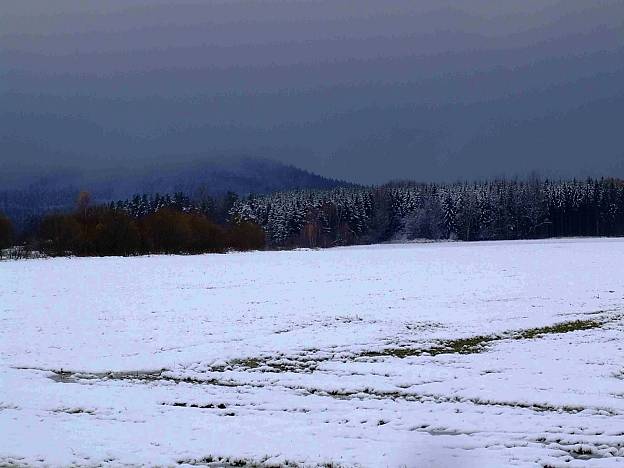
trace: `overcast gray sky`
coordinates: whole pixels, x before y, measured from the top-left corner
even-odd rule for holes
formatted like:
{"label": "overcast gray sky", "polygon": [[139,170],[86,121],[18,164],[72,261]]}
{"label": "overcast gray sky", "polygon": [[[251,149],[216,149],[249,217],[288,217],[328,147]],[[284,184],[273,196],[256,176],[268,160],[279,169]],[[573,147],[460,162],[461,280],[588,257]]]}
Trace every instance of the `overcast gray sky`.
{"label": "overcast gray sky", "polygon": [[329,176],[368,184],[404,177],[425,181],[521,175],[534,171],[557,176],[624,175],[624,0],[320,0],[175,1],[113,0],[108,2],[3,0],[0,15],[0,167],[7,174],[58,166],[74,168],[129,164],[193,154],[202,157],[246,154],[273,158]]}

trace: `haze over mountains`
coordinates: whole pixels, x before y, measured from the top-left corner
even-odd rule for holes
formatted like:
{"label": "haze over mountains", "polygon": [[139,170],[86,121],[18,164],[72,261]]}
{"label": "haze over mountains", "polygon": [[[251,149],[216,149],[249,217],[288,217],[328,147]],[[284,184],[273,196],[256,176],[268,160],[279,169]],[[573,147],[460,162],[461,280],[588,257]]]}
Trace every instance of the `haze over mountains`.
{"label": "haze over mountains", "polygon": [[[138,165],[113,168],[76,169],[69,166],[63,169],[44,171],[33,171],[19,177],[0,172],[0,211],[10,216],[17,228],[21,229],[35,218],[47,212],[68,211],[75,208],[78,193],[83,189],[89,192],[94,203],[104,203],[127,199],[137,194],[170,194],[181,192],[197,200],[212,197],[222,198],[230,191],[239,195],[262,194],[291,189],[329,189],[346,183],[330,179],[275,161],[235,155],[207,159],[201,155],[176,155],[176,157],[147,167]],[[12,179],[12,183],[1,183],[3,178]]]}
{"label": "haze over mountains", "polygon": [[242,154],[275,159],[330,177],[364,183],[380,183],[397,178],[433,181],[521,175],[534,171],[553,177],[624,175],[624,138],[621,121],[624,114],[624,3],[620,0],[530,0],[524,1],[394,0],[383,2],[368,0],[177,1],[117,0],[92,4],[69,0],[54,2],[11,0],[4,3],[0,27],[0,159],[1,184],[16,184],[49,174],[149,168],[147,174],[190,154],[208,158]]}
{"label": "haze over mountains", "polygon": [[338,180],[326,178],[273,160],[246,156],[232,155],[208,158],[204,155],[177,155],[150,165],[128,164],[121,167],[102,167],[82,169],[69,166],[36,174],[28,171],[18,177],[17,173],[0,175],[0,182],[3,178],[7,181],[1,185],[6,190],[28,189],[54,191],[70,189],[76,190],[88,190],[98,199],[102,201],[116,200],[143,193],[166,193],[183,192],[190,195],[194,195],[200,192],[211,196],[222,195],[230,191],[243,195],[254,193],[262,194],[283,190],[307,188],[332,188],[346,183]]}

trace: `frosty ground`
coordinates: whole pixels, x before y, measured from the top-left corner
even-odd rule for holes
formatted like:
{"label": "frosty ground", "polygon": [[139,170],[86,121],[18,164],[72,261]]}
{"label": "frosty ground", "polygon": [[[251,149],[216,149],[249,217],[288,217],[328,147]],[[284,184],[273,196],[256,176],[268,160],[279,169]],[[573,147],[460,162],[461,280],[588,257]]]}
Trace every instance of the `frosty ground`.
{"label": "frosty ground", "polygon": [[223,255],[0,261],[0,464],[39,465],[203,465],[220,464],[395,467],[502,466],[606,467],[624,465],[624,239],[387,245],[308,251],[238,253]]}

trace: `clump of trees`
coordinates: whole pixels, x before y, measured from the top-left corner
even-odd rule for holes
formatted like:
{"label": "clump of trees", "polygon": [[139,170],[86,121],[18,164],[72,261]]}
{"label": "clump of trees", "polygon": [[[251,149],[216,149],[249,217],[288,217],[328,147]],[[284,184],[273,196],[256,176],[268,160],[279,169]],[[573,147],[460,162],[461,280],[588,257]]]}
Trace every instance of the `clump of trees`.
{"label": "clump of trees", "polygon": [[48,255],[55,256],[73,255],[82,256],[124,256],[157,253],[170,254],[185,254],[216,253],[228,250],[242,250],[261,249],[265,246],[264,231],[254,223],[244,222],[227,225],[220,225],[212,221],[203,213],[187,204],[170,204],[140,211],[129,211],[124,203],[115,203],[91,206],[88,194],[83,192],[79,196],[76,210],[72,213],[54,213],[44,216],[40,222],[35,241],[40,249]]}

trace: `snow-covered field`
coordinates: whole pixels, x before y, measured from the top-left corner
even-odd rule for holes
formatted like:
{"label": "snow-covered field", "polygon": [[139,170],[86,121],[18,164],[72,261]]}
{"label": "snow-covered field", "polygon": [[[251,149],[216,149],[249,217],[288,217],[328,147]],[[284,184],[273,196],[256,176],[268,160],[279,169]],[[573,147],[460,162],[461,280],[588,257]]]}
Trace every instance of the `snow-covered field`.
{"label": "snow-covered field", "polygon": [[624,240],[593,239],[513,242],[388,245],[309,251],[240,253],[224,255],[0,261],[0,465],[121,465],[230,464],[391,467],[468,466],[536,466],[595,467],[624,466]]}

